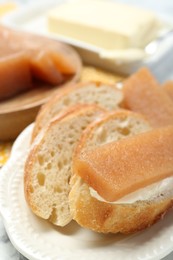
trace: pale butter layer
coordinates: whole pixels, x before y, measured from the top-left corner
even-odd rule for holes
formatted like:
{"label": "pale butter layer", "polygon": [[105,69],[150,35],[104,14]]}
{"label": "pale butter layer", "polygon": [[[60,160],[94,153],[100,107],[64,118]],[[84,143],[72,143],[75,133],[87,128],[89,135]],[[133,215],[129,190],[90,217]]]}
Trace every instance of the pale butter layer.
{"label": "pale butter layer", "polygon": [[149,42],[155,38],[161,27],[161,23],[154,14],[150,11],[124,4],[114,3],[110,1],[90,0],[84,0],[82,1],[74,1],[62,4],[50,11],[48,15],[48,25],[49,31],[57,33],[60,35],[94,45],[101,48],[109,49],[113,49],[138,48],[142,48]]}
{"label": "pale butter layer", "polygon": [[140,189],[125,196],[120,199],[116,200],[117,201],[111,202],[107,201],[98,194],[94,189],[90,187],[90,192],[91,196],[97,199],[97,200],[113,204],[129,204],[134,203],[138,201],[149,201],[161,199],[165,199],[169,197],[173,197],[173,177],[169,177],[165,179],[156,183],[149,185],[146,187]]}

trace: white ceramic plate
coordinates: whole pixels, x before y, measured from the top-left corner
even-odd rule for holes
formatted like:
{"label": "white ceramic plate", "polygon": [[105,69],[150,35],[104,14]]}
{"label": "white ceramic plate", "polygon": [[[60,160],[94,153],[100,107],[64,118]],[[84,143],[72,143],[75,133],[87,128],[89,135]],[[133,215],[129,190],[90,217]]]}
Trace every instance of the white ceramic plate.
{"label": "white ceramic plate", "polygon": [[0,211],[2,215],[4,224],[11,241],[18,251],[31,260],[54,260],[61,259],[66,260],[71,259],[89,260],[96,259],[103,260],[107,259],[111,260],[115,259],[122,260],[142,260],[151,259],[153,260],[160,259],[170,253],[173,249],[173,211],[168,214],[164,219],[149,229],[131,236],[115,235],[106,235],[98,234],[80,227],[74,222],[63,228],[58,228],[47,222],[38,218],[31,212],[26,203],[24,195],[23,186],[24,165],[29,148],[29,144],[33,125],[29,125],[21,134],[16,141],[13,147],[11,156],[8,162],[3,168],[0,173]]}
{"label": "white ceramic plate", "polygon": [[[78,40],[62,36],[48,31],[47,21],[48,13],[51,9],[65,1],[73,1],[71,0],[41,0],[37,1],[32,1],[21,8],[4,17],[1,21],[6,25],[12,27],[16,29],[23,30],[57,39],[71,45],[76,48],[85,63],[101,67],[104,69],[125,74],[130,74],[137,70],[140,66],[148,66],[161,82],[168,78],[169,70],[172,69],[172,64],[173,54],[172,50],[173,46],[173,37],[169,37],[163,40],[157,52],[153,55],[146,58],[133,58],[136,56],[131,54],[129,59],[129,53],[128,51],[121,55],[115,56],[115,58],[105,54],[105,50]],[[173,20],[165,16],[158,13],[158,17],[163,20],[166,28],[172,26]],[[160,63],[165,65],[160,67]]]}

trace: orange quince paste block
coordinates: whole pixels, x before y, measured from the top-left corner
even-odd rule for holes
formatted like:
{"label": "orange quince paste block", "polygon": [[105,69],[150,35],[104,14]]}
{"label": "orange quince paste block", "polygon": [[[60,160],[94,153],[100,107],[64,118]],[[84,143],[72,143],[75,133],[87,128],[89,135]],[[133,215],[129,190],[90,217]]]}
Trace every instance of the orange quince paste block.
{"label": "orange quince paste block", "polygon": [[29,59],[27,53],[22,51],[22,52],[11,53],[4,57],[0,57],[0,100],[3,99],[8,98],[16,94],[21,92],[32,88],[32,86],[31,82],[32,82],[30,70]]}
{"label": "orange quince paste block", "polygon": [[173,104],[171,99],[159,84],[147,68],[143,68],[128,78],[124,83],[123,92],[124,92],[125,104],[126,108],[144,115],[152,125],[154,127],[160,127],[168,125],[173,124]]}
{"label": "orange quince paste block", "polygon": [[112,202],[117,200],[126,195],[139,189],[173,175],[173,126],[169,126],[162,128],[156,128],[141,134],[103,145],[94,149],[88,150],[80,154],[74,161],[74,172],[81,176],[84,181],[91,187],[97,191],[99,195],[106,200]]}

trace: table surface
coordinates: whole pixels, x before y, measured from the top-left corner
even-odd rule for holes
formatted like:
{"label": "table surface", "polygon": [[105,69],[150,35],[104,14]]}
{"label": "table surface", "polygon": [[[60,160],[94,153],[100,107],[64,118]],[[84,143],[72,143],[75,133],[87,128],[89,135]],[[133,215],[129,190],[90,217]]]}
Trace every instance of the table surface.
{"label": "table surface", "polygon": [[[19,253],[13,246],[10,241],[4,227],[1,216],[0,217],[0,260],[25,260],[26,258]],[[173,1],[171,0],[144,0],[139,1],[137,0],[119,0],[119,2],[122,2],[134,4],[143,6],[153,10],[159,13],[167,16],[171,19],[173,20]],[[173,79],[173,66],[171,70],[166,72],[167,74],[167,78],[169,79]],[[17,2],[21,4],[24,4],[28,2],[35,1],[33,0],[19,0],[15,2]],[[173,251],[171,254],[164,258],[164,260],[172,260],[173,258]],[[0,0],[0,3],[9,2],[7,1],[6,1]],[[38,1],[36,2],[40,1],[42,0],[36,0]]]}

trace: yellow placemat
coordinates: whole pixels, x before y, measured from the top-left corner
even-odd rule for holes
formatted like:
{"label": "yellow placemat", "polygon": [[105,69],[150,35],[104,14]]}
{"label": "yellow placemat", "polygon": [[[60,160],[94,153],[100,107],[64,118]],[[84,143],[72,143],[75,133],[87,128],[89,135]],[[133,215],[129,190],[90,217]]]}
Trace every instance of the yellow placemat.
{"label": "yellow placemat", "polygon": [[113,84],[117,82],[121,81],[125,78],[121,75],[119,75],[115,73],[111,73],[95,67],[89,66],[84,66],[83,70],[82,71],[80,80],[81,82],[94,81],[98,81],[109,84]]}
{"label": "yellow placemat", "polygon": [[12,143],[13,142],[5,142],[7,143],[3,142],[0,142],[0,168],[3,166],[8,159],[11,151]]}
{"label": "yellow placemat", "polygon": [[[81,78],[80,80],[81,82],[94,81],[100,81],[104,83],[111,84],[118,82],[123,80],[123,77],[115,74],[113,73],[107,72],[103,70],[94,67],[88,66],[84,66],[83,70],[81,74]],[[5,164],[9,157],[12,145],[12,142],[0,142],[0,168]]]}

